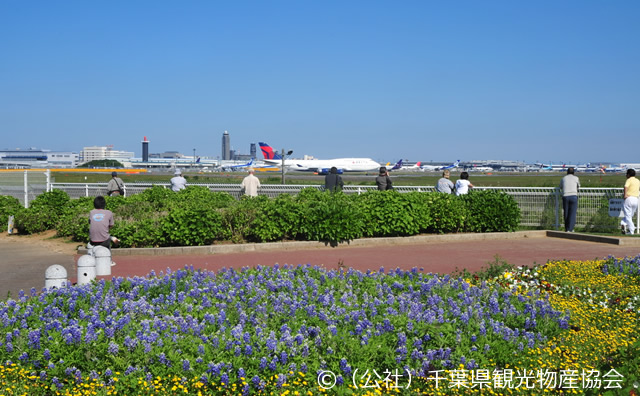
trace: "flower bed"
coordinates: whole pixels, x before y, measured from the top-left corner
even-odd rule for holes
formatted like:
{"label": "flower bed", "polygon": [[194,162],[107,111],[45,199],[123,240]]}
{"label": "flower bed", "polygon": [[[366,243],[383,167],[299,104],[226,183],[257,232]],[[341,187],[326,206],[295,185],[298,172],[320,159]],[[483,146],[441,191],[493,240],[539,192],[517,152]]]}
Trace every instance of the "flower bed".
{"label": "flower bed", "polygon": [[[212,273],[190,269],[140,278],[123,278],[37,293],[0,303],[0,361],[0,394],[198,394],[361,394],[388,393],[420,394],[517,393],[555,391],[620,394],[637,380],[638,325],[636,259],[553,263],[533,269],[520,268],[485,281],[399,270],[361,273],[353,270],[332,271],[308,266],[261,267]],[[615,285],[618,298],[606,292],[607,285]]]}

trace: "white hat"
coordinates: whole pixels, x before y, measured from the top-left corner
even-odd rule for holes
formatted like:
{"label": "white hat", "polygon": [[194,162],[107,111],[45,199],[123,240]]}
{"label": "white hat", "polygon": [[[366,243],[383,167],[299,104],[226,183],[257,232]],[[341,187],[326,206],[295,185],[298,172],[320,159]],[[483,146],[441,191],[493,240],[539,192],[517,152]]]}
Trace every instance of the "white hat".
{"label": "white hat", "polygon": [[176,175],[181,175],[181,173],[180,169],[176,169],[174,173]]}

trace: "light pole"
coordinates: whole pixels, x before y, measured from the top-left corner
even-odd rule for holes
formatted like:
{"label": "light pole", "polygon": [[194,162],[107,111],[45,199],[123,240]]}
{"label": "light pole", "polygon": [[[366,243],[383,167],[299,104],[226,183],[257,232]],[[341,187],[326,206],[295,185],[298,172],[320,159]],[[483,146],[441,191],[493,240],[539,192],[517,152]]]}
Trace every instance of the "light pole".
{"label": "light pole", "polygon": [[281,152],[282,162],[281,170],[282,178],[282,183],[284,186],[285,182],[285,160],[286,156],[290,156],[293,152],[293,150],[289,150],[285,155],[285,149],[283,148]]}

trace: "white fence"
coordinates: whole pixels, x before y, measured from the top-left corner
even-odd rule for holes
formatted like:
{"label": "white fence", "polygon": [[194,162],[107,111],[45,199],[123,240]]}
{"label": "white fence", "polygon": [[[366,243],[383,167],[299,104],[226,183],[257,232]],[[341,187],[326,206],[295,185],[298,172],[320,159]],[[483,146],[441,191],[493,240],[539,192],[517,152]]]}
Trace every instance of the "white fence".
{"label": "white fence", "polygon": [[[540,227],[546,229],[559,228],[563,224],[562,215],[562,199],[558,188],[544,187],[476,187],[476,190],[495,190],[502,191],[514,197],[521,211],[521,226]],[[51,183],[47,172],[23,172],[3,173],[0,179],[0,195],[10,195],[16,197],[27,207],[30,201],[43,192],[55,189],[67,192],[71,198],[88,197],[107,194],[106,183]],[[609,198],[622,198],[622,188],[582,188],[580,191],[576,227],[592,231],[610,231],[619,227],[618,219],[609,217],[608,206]],[[275,185],[263,184],[259,194],[274,197],[283,193],[296,194],[305,187],[323,188],[317,185]],[[237,198],[241,195],[240,184],[202,184],[190,183],[190,185],[200,185],[217,192],[226,192]],[[155,185],[169,188],[169,183],[125,183],[125,195],[137,194]],[[376,190],[376,186],[365,186],[345,185],[343,191],[348,194],[358,194],[371,190]],[[435,191],[433,186],[394,186],[401,193],[414,191],[423,192]]]}

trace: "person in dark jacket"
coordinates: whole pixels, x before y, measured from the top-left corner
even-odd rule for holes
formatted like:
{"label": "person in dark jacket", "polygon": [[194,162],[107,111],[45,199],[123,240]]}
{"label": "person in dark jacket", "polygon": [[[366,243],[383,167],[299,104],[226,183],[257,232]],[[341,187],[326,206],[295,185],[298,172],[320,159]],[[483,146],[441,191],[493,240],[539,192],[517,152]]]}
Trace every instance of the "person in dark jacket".
{"label": "person in dark jacket", "polygon": [[338,169],[336,167],[332,167],[329,172],[325,177],[325,191],[336,192],[342,190],[344,183],[341,177],[338,173]]}
{"label": "person in dark jacket", "polygon": [[392,182],[390,178],[386,167],[381,167],[379,171],[379,175],[376,178],[376,184],[378,188],[379,191],[389,190],[393,189],[392,184]]}

